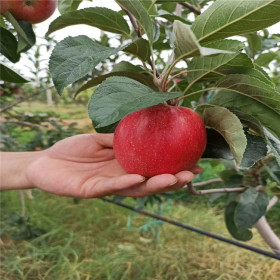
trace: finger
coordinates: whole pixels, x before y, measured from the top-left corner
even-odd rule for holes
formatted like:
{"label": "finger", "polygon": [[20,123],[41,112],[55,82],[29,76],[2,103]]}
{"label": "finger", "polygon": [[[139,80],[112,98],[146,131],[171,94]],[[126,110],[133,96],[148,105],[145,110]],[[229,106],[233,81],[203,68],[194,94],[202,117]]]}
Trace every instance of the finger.
{"label": "finger", "polygon": [[82,186],[83,192],[83,196],[86,198],[100,197],[108,195],[111,195],[116,192],[132,187],[141,183],[145,180],[145,177],[135,174],[127,174],[121,176],[109,178],[102,178],[98,180],[94,179],[96,178],[91,178],[94,180],[89,180]]}
{"label": "finger", "polygon": [[171,186],[170,186],[163,190],[163,192],[166,192],[178,190],[184,187],[185,185],[193,180],[195,176],[192,172],[188,171],[182,171],[174,175],[177,179],[177,183]]}
{"label": "finger", "polygon": [[193,167],[190,171],[195,174],[199,174],[203,172],[203,168],[197,165]]}
{"label": "finger", "polygon": [[109,134],[95,133],[96,134],[92,134],[96,139],[97,143],[104,147],[112,148],[113,146],[113,139],[114,135],[113,133]]}
{"label": "finger", "polygon": [[119,195],[133,197],[142,197],[154,194],[163,192],[163,190],[177,183],[177,179],[174,175],[170,174],[162,174],[153,177],[142,183],[131,188],[125,189],[114,194]]}
{"label": "finger", "polygon": [[177,184],[184,185],[189,182],[193,180],[195,176],[193,172],[189,171],[182,171],[180,172],[176,174],[175,173],[175,177],[176,177],[178,182],[177,183]]}

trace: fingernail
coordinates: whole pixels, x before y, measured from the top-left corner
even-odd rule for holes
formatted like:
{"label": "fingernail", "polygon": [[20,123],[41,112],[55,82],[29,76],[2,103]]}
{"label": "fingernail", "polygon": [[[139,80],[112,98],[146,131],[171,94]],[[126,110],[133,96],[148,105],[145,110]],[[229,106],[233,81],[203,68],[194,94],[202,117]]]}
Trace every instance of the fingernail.
{"label": "fingernail", "polygon": [[141,183],[145,181],[146,179],[146,178],[142,176],[142,178],[140,182]]}
{"label": "fingernail", "polygon": [[175,181],[169,184],[168,186],[172,186],[176,184],[178,181],[179,180],[175,180]]}

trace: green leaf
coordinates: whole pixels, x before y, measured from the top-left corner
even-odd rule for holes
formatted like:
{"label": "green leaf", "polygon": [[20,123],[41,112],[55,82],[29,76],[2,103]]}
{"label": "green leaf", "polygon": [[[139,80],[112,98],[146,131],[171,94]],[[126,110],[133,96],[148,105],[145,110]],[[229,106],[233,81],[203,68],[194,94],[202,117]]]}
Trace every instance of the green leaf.
{"label": "green leaf", "polygon": [[273,88],[272,88],[266,83],[264,81],[252,76],[240,74],[233,74],[227,76],[218,82],[217,88],[234,92],[247,96],[263,104],[280,115],[280,93]]}
{"label": "green leaf", "polygon": [[266,194],[259,192],[254,188],[250,188],[241,194],[236,208],[234,214],[234,222],[239,232],[241,232],[253,227],[260,218],[265,215],[267,206],[268,206],[269,200]]}
{"label": "green leaf", "polygon": [[[36,36],[33,30],[32,25],[31,23],[26,21],[18,20],[18,24],[20,25],[22,32],[18,30],[17,29],[18,35],[18,52],[25,52],[31,48],[36,42]],[[28,40],[27,42],[26,38],[27,36]],[[24,31],[24,35],[23,33]]]}
{"label": "green leaf", "polygon": [[175,20],[173,24],[173,30],[175,38],[174,45],[175,43],[175,53],[177,57],[179,57],[185,54],[188,54],[185,58],[193,56],[199,56],[201,55],[200,50],[200,46],[195,36],[191,30],[189,26],[181,22],[182,21]]}
{"label": "green leaf", "polygon": [[6,21],[5,21],[3,16],[0,16],[0,27],[7,29],[7,25]]}
{"label": "green leaf", "polygon": [[261,0],[257,1],[239,0],[230,1],[226,0],[216,0],[205,12],[198,16],[192,26],[193,31],[200,42],[212,41],[229,37],[236,35],[244,34],[254,32],[262,29],[280,21],[280,4],[279,0]]}
{"label": "green leaf", "polygon": [[92,122],[92,124],[94,128],[97,133],[114,133],[116,128],[117,128],[117,126],[119,122],[117,122],[107,126],[101,127],[98,128],[94,127],[94,122]]}
{"label": "green leaf", "polygon": [[164,0],[160,1],[161,0],[157,0],[157,4],[160,3],[161,5],[159,6],[161,10],[168,11],[166,12],[173,13],[175,11],[176,7],[176,3],[174,1],[173,3],[168,1],[168,2]]}
{"label": "green leaf", "polygon": [[159,17],[163,18],[173,23],[175,20],[180,21],[185,24],[191,25],[191,22],[183,18],[167,12],[163,11],[161,11],[158,16]]}
{"label": "green leaf", "polygon": [[266,156],[267,152],[267,148],[263,138],[261,137],[246,133],[247,143],[246,149],[242,159],[242,161],[239,167],[242,168],[249,168],[253,166],[256,162],[265,156]]}
{"label": "green leaf", "polygon": [[[218,69],[222,66],[229,62],[240,55],[239,51],[244,45],[242,42],[234,40],[222,40],[206,45],[210,47],[214,47],[217,49],[225,49],[235,52],[230,54],[220,54],[214,57],[196,57],[191,60],[189,64],[188,70],[189,72],[187,78],[189,83],[193,83],[197,82],[206,76],[212,73],[216,73],[216,72],[220,73]],[[221,71],[220,77],[225,76]]]}
{"label": "green leaf", "polygon": [[241,232],[239,231],[235,224],[234,217],[237,206],[238,205],[236,201],[231,201],[227,206],[225,212],[225,220],[227,228],[231,235],[238,240],[244,241],[248,241],[252,239],[253,235],[251,231],[250,230],[246,230]]}
{"label": "green leaf", "polygon": [[6,65],[1,62],[0,65],[0,80],[1,80],[14,83],[25,83],[30,82],[24,78],[13,70],[11,69]]}
{"label": "green leaf", "polygon": [[156,3],[156,0],[140,0],[141,3],[146,10],[149,15],[152,16],[156,16],[157,14],[157,7],[155,3]]}
{"label": "green leaf", "polygon": [[239,119],[231,112],[227,109],[222,107],[215,106],[211,107],[205,109],[203,115],[204,122],[206,126],[211,128],[215,130],[221,134],[224,138],[228,144],[233,155],[237,163],[240,164],[242,160],[243,155],[245,151],[247,143],[246,137],[241,123]]}
{"label": "green leaf", "polygon": [[92,40],[86,36],[83,35],[75,37],[69,37],[58,43],[54,49],[51,55],[49,65],[49,69],[53,79],[54,84],[59,94],[61,94],[64,88],[74,82],[84,77],[91,72],[94,67],[99,63],[110,56],[118,52],[123,49],[123,47],[117,48],[110,48],[99,44]]}
{"label": "green leaf", "polygon": [[152,44],[153,40],[153,33],[154,35],[153,28],[153,23],[149,15],[144,7],[139,0],[116,0],[116,2],[120,4],[123,7],[136,18],[137,22],[139,23],[146,33],[150,44]]}
{"label": "green leaf", "polygon": [[280,139],[280,133],[279,129],[280,117],[276,112],[265,105],[254,99],[250,97],[243,95],[236,93],[238,92],[222,91],[218,91],[215,95],[210,102],[212,104],[229,108],[233,107],[244,113],[250,115],[256,119],[264,126],[268,129]]}
{"label": "green leaf", "polygon": [[121,61],[121,62],[114,65],[113,64],[112,72],[119,72],[124,71],[138,73],[144,73],[147,71],[144,69],[139,65],[135,65],[130,63],[131,62],[125,61]]}
{"label": "green leaf", "polygon": [[1,33],[0,40],[0,52],[12,62],[14,63],[18,62],[20,58],[20,54],[17,53],[17,41],[14,35],[10,32],[4,28],[1,27],[0,30],[0,35]]}
{"label": "green leaf", "polygon": [[[203,81],[216,81],[230,74],[250,74],[250,73],[254,67],[254,65],[249,57],[244,53],[239,53],[231,60],[225,64],[219,66],[211,72],[207,73],[205,76],[203,72],[200,74],[203,75],[199,80],[200,82]],[[219,61],[215,60],[214,59],[213,65]],[[206,63],[210,63],[210,60],[209,62]]]}
{"label": "green leaf", "polygon": [[262,37],[254,33],[249,33],[244,35],[247,39],[249,48],[252,54],[252,58],[253,57],[259,52],[262,47]]}
{"label": "green leaf", "polygon": [[58,0],[58,9],[61,15],[62,14],[63,14],[77,10],[79,6],[82,1],[83,0]]}
{"label": "green leaf", "polygon": [[[238,187],[242,184],[243,178],[244,177],[235,170],[233,169],[226,169],[228,170],[223,170],[223,171],[219,173],[219,177],[223,180],[223,184],[225,188],[233,188]],[[236,196],[236,194],[233,195]]]}
{"label": "green leaf", "polygon": [[268,68],[269,63],[278,57],[280,57],[280,53],[278,52],[267,52],[269,53],[264,53],[260,54],[256,60],[255,59],[255,63],[259,65],[260,66],[266,67]]}
{"label": "green leaf", "polygon": [[[255,69],[250,69],[245,73],[248,75],[252,77],[256,78],[265,83],[274,90],[275,90],[275,85],[269,76],[261,67],[256,64],[253,64],[254,68]],[[242,74],[241,72],[240,74]]]}
{"label": "green leaf", "polygon": [[153,82],[153,78],[151,76],[135,72],[121,71],[113,71],[113,72],[93,78],[85,84],[80,88],[78,90],[75,95],[76,96],[81,92],[98,85],[108,78],[114,76],[118,76],[127,77],[137,81],[143,84],[152,88],[156,89]]}
{"label": "green leaf", "polygon": [[151,53],[150,46],[148,41],[142,38],[139,38],[127,46],[123,51],[136,56],[137,57],[141,60],[143,61],[147,61],[151,55]]}
{"label": "green leaf", "polygon": [[263,137],[264,137],[263,127],[262,126],[260,122],[256,119],[250,115],[248,115],[248,114],[238,110],[239,109],[233,108],[229,108],[231,112],[232,112],[241,120],[242,124],[253,130],[254,132]]}
{"label": "green leaf", "polygon": [[214,49],[212,48],[201,47],[192,31],[189,26],[181,22],[182,21],[175,20],[173,24],[173,30],[175,38],[174,45],[175,43],[175,53],[177,57],[181,57],[182,56],[185,58],[196,56],[207,56],[214,55],[222,53],[228,53],[226,54],[233,53],[227,50]]}
{"label": "green leaf", "polygon": [[272,151],[279,166],[280,166],[280,140],[278,139],[268,131],[269,130],[264,129],[264,134],[268,143],[268,144]]}
{"label": "green leaf", "polygon": [[34,32],[32,28],[32,24],[26,21],[18,20],[18,21],[14,18],[10,12],[6,12],[8,13],[5,13],[5,16],[10,23],[12,24],[18,35],[18,41],[17,52],[24,52],[31,48],[35,43],[36,41],[36,37]]}
{"label": "green leaf", "polygon": [[118,121],[128,114],[140,109],[156,105],[173,98],[180,96],[180,93],[165,93],[155,92],[150,88],[134,80],[124,77],[110,77],[103,82],[94,92],[89,102],[89,115],[93,122],[96,128],[107,126]]}
{"label": "green leaf", "polygon": [[277,47],[277,45],[279,41],[279,39],[267,39],[263,40],[262,48],[261,50],[263,51],[273,48]]}
{"label": "green leaf", "polygon": [[172,2],[170,3],[175,2],[173,3],[187,2],[184,0],[158,0],[155,2],[160,3],[165,3]]}
{"label": "green leaf", "polygon": [[112,32],[112,33],[123,34],[127,37],[130,37],[130,30],[128,25],[124,18],[117,12],[107,8],[99,7],[91,7],[93,8],[88,8],[80,10],[67,13],[57,18],[50,24],[49,29],[45,36],[47,36],[53,32],[59,30],[68,26],[79,24],[85,24],[91,26],[96,27],[102,30]]}
{"label": "green leaf", "polygon": [[234,159],[234,158],[229,147],[229,146],[221,134],[216,131],[212,129],[206,129],[207,133],[207,144],[206,149],[203,155],[202,154],[202,158],[211,158],[226,159],[230,160]]}

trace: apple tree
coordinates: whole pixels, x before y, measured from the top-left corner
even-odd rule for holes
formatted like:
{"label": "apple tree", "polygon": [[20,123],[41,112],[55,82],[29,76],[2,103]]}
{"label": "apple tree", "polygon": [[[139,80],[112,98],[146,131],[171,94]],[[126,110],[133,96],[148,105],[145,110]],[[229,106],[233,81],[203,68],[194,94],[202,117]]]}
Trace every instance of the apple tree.
{"label": "apple tree", "polygon": [[[280,75],[280,54],[279,49],[280,35],[269,32],[267,28],[280,21],[280,2],[276,0],[245,1],[210,0],[115,0],[119,7],[118,11],[100,7],[91,7],[78,10],[81,1],[69,1],[59,0],[58,7],[61,15],[51,23],[46,36],[73,25],[83,24],[99,28],[102,35],[98,41],[83,35],[67,38],[55,44],[49,63],[49,68],[56,91],[61,95],[65,88],[84,79],[85,81],[77,91],[76,96],[82,91],[92,88],[93,93],[88,105],[89,116],[97,132],[107,133],[114,132],[119,122],[126,116],[138,110],[161,104],[191,108],[201,116],[207,129],[207,146],[202,158],[225,163],[228,169],[221,173],[221,188],[197,189],[198,186],[207,186],[209,182],[188,185],[189,192],[194,195],[223,194],[230,193],[225,211],[225,223],[232,236],[238,240],[247,241],[252,238],[252,228],[256,227],[264,239],[276,253],[280,255],[280,240],[272,230],[265,219],[265,214],[277,201],[280,196]],[[25,50],[32,44],[30,34],[25,28],[28,22],[15,20],[11,13],[6,12],[4,17],[14,25],[19,38],[6,34],[7,40],[1,42],[1,53],[13,62],[17,61],[20,51]],[[2,79],[11,79],[26,83],[24,79],[1,64]],[[109,65],[96,75],[95,69],[100,69],[101,63]]]}

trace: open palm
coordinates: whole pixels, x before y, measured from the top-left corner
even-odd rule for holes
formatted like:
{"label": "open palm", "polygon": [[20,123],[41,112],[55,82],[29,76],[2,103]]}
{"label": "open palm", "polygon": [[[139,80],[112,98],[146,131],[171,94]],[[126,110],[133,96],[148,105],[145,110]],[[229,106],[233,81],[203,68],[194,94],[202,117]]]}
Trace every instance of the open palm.
{"label": "open palm", "polygon": [[113,145],[113,134],[85,134],[71,137],[58,142],[52,147],[42,152],[42,156],[27,167],[26,171],[26,175],[31,185],[45,191],[59,195],[83,198],[87,198],[100,197],[108,195],[119,195],[133,197],[140,197],[179,189],[194,178],[194,174],[201,172],[201,168],[197,166],[191,171],[183,171],[174,175],[170,174],[163,174],[147,179],[140,175],[136,174],[127,174],[118,163],[114,156]]}

